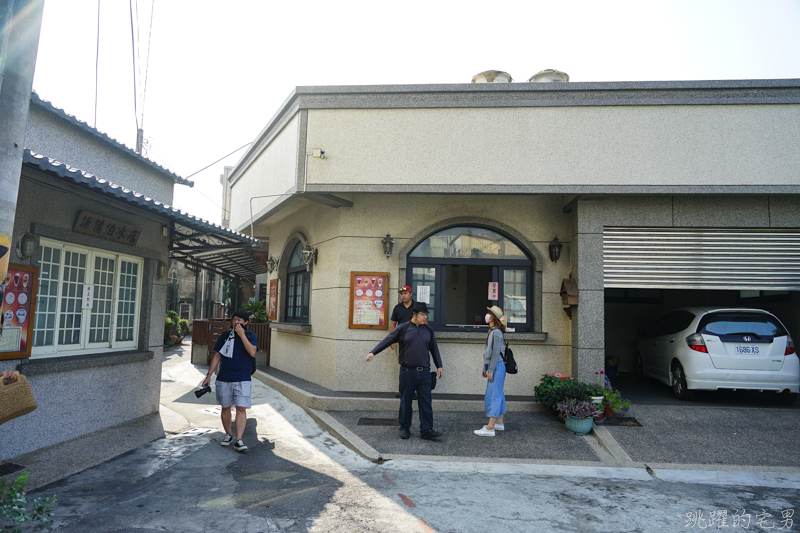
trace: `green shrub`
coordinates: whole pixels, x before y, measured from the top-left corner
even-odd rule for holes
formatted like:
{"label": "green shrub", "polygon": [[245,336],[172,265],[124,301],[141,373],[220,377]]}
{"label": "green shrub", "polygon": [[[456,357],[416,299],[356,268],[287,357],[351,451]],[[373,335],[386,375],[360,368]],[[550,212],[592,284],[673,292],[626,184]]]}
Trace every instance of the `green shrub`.
{"label": "green shrub", "polygon": [[242,306],[243,310],[249,313],[250,317],[249,322],[256,323],[265,323],[269,321],[267,315],[265,307],[265,302],[261,301],[255,301],[251,302],[248,302]]}
{"label": "green shrub", "polygon": [[55,494],[52,498],[35,498],[32,504],[28,503],[23,487],[31,473],[25,472],[16,478],[7,489],[5,479],[0,480],[0,532],[17,531],[17,526],[26,522],[40,522],[46,527],[48,531],[52,530],[52,520],[48,518],[53,515],[52,506],[57,502]]}
{"label": "green shrub", "polygon": [[555,412],[557,404],[564,402],[565,400],[574,399],[577,401],[589,401],[595,390],[594,386],[577,380],[573,378],[562,379],[554,376],[549,376],[545,374],[542,378],[539,385],[534,388],[534,401],[542,404],[549,412]]}

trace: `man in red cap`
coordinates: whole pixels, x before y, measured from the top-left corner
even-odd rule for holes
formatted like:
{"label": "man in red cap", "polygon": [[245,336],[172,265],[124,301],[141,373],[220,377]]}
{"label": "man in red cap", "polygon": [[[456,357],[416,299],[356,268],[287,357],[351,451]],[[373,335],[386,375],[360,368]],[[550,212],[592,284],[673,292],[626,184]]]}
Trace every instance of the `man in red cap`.
{"label": "man in red cap", "polygon": [[[414,302],[412,298],[412,290],[410,286],[404,285],[399,288],[398,290],[401,300],[394,308],[390,319],[389,332],[390,333],[399,325],[410,320],[412,317],[413,313],[412,309]],[[396,351],[396,344],[392,344],[391,349]]]}

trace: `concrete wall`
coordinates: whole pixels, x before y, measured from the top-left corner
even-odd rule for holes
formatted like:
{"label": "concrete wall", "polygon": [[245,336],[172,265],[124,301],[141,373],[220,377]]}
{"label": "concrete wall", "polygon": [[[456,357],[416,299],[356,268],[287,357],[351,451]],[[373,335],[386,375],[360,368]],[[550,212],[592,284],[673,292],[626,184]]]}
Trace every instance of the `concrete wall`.
{"label": "concrete wall", "polygon": [[[87,355],[55,356],[35,356],[30,359],[0,360],[0,370],[14,370],[20,365],[21,372],[27,375],[39,407],[33,412],[3,425],[4,437],[0,444],[0,461],[156,412],[159,408],[161,362],[162,364],[164,306],[166,299],[166,279],[156,279],[155,274],[157,260],[166,261],[168,240],[161,235],[161,226],[165,221],[127,205],[67,184],[40,173],[23,169],[13,237],[15,241],[25,232],[59,241],[108,250],[144,258],[138,339],[138,347],[134,350]],[[136,246],[130,246],[72,232],[73,223],[82,209],[142,227],[142,234]],[[38,255],[23,261],[12,252],[11,263],[38,264]]]}
{"label": "concrete wall", "polygon": [[[348,320],[350,271],[390,272],[387,303],[390,310],[398,301],[396,289],[405,283],[401,250],[414,246],[412,239],[426,228],[453,217],[469,217],[494,220],[499,225],[512,227],[526,237],[540,257],[547,258],[547,245],[557,233],[566,244],[561,257],[569,257],[570,218],[561,213],[561,196],[460,196],[414,195],[400,199],[395,195],[348,194],[354,207],[337,209],[314,204],[285,218],[271,228],[269,235],[271,251],[285,264],[292,246],[286,244],[293,234],[302,233],[319,251],[319,259],[311,277],[310,333],[273,331],[271,365],[334,390],[391,392],[397,390],[397,365],[394,352],[386,350],[368,365],[364,360],[366,355],[389,331],[350,329]],[[547,332],[546,341],[514,340],[513,334],[509,335],[521,372],[506,381],[506,393],[513,395],[530,395],[542,374],[548,372],[570,373],[571,335],[569,320],[561,308],[559,292],[561,279],[569,275],[569,262],[563,259],[555,264],[548,259],[542,261],[542,331]],[[470,334],[473,338],[445,338],[441,333],[439,342],[444,364],[445,377],[437,387],[437,392],[482,394],[486,382],[480,375],[486,335]],[[395,240],[394,254],[387,261],[380,241],[388,231]],[[285,280],[282,276],[280,288],[282,302]],[[279,309],[279,320],[283,319],[283,302]],[[447,209],[441,207],[446,199]]]}
{"label": "concrete wall", "polygon": [[[299,118],[295,115],[271,141],[269,145],[255,158],[242,176],[232,186],[230,202],[230,227],[235,229],[250,220],[250,198],[254,196],[275,195],[287,192],[294,188],[297,182],[298,136]],[[253,201],[253,213],[255,214],[266,206],[277,200],[276,198],[258,198]]]}
{"label": "concrete wall", "polygon": [[308,166],[308,185],[382,185],[393,183],[460,186],[492,184],[515,185],[595,186],[634,185],[685,185],[690,176],[692,185],[736,186],[793,185],[800,169],[800,105],[665,105],[657,106],[554,107],[415,109],[309,109],[307,146],[325,149],[328,159],[322,164]]}
{"label": "concrete wall", "polygon": [[173,201],[174,182],[169,176],[159,172],[148,164],[116,148],[79,127],[70,123],[37,104],[31,103],[25,142],[26,148],[135,191],[149,197],[171,205]]}

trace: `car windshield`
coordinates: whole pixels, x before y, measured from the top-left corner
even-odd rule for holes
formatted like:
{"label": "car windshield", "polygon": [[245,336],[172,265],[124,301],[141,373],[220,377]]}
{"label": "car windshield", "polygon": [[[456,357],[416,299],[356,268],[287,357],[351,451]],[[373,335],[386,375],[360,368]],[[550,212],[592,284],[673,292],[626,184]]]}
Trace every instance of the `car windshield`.
{"label": "car windshield", "polygon": [[759,313],[710,313],[702,318],[698,328],[699,333],[718,335],[753,334],[759,336],[779,337],[787,334],[781,324],[772,316]]}

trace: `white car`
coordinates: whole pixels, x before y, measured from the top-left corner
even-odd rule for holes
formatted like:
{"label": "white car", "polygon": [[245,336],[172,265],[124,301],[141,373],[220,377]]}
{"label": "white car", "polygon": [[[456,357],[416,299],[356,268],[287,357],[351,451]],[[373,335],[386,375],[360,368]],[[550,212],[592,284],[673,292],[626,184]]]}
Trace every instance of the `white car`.
{"label": "white car", "polygon": [[781,404],[792,404],[800,391],[800,362],[791,337],[777,316],[763,310],[742,308],[700,308],[694,307],[674,310],[660,317],[642,336],[635,353],[635,372],[638,377],[649,376],[671,386],[676,397],[680,399],[691,399],[694,390],[716,390],[721,389],[770,391],[775,401]]}

